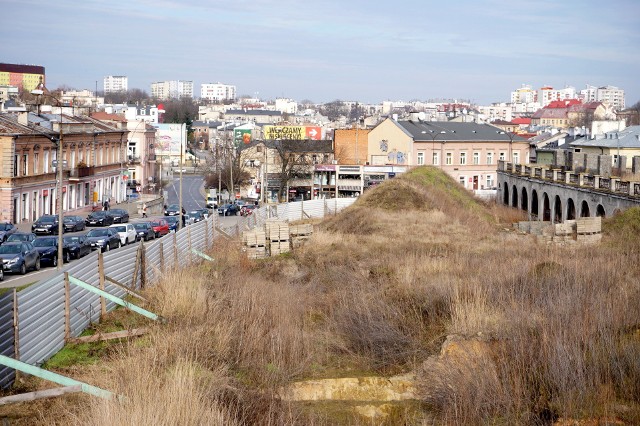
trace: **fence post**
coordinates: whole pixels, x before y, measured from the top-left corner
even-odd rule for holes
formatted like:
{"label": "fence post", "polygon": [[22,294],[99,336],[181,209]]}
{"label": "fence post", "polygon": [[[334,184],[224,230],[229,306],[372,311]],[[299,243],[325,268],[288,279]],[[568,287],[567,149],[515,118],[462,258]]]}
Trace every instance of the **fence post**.
{"label": "fence post", "polygon": [[161,242],[159,243],[160,253],[160,269],[164,274],[164,254],[163,243]]}
{"label": "fence post", "polygon": [[64,276],[65,298],[65,342],[69,340],[70,336],[70,289],[69,276],[68,272],[64,272]]}
{"label": "fence post", "polygon": [[188,249],[190,253],[192,247],[191,234],[191,226],[190,226],[188,227],[187,227],[188,245]]}
{"label": "fence post", "polygon": [[204,234],[204,248],[206,251],[209,247],[209,234],[208,236],[209,229],[208,225],[205,221],[204,229],[205,233]]}
{"label": "fence post", "polygon": [[178,233],[174,232],[173,237],[173,244],[174,262],[174,266],[177,268],[179,264],[178,262],[178,258],[177,239],[177,234]]}
{"label": "fence post", "polygon": [[138,273],[140,266],[140,256],[141,248],[143,245],[143,240],[141,240],[137,250],[136,253],[136,260],[134,268],[133,275],[130,288],[131,287],[133,289],[137,289],[137,281]]}
{"label": "fence post", "polygon": [[[14,359],[18,360],[20,359],[19,340],[19,327],[18,304],[17,290],[14,286],[13,291],[13,317],[14,339]],[[15,381],[18,381],[19,370],[15,370]]]}
{"label": "fence post", "polygon": [[[105,289],[105,279],[104,262],[103,253],[99,250],[98,257],[99,281],[99,288],[104,291]],[[101,296],[100,298],[101,314],[101,319],[107,314],[106,307],[106,302],[105,298]]]}
{"label": "fence post", "polygon": [[141,289],[144,289],[146,285],[146,249],[143,243],[140,246],[140,256],[141,278]]}

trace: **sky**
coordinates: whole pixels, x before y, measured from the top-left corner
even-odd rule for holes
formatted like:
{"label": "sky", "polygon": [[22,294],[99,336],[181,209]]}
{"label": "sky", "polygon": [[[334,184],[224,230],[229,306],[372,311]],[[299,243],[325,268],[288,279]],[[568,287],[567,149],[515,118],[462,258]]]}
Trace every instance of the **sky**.
{"label": "sky", "polygon": [[387,100],[461,99],[480,104],[509,101],[510,92],[527,83],[535,89],[548,85],[558,88],[612,85],[624,89],[627,107],[640,100],[640,0],[437,0],[401,0],[396,2],[377,0],[240,0],[226,1],[204,0],[0,0],[3,22],[0,28],[0,62],[45,66],[49,90],[65,85],[77,89],[102,89],[105,75],[127,75],[129,86],[150,92],[151,82],[170,80],[193,80],[195,97],[200,95],[200,84],[220,82],[237,86],[237,94],[272,99],[283,97],[320,103],[338,100],[377,103]]}

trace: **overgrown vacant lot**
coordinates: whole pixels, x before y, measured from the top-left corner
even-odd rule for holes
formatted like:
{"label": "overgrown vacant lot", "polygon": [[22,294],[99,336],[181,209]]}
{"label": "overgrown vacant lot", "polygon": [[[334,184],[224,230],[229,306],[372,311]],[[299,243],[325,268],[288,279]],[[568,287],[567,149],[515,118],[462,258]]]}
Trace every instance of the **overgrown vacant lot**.
{"label": "overgrown vacant lot", "polygon": [[62,372],[126,396],[118,402],[78,396],[31,404],[31,414],[21,422],[48,424],[371,424],[370,420],[278,399],[284,385],[303,379],[415,373],[419,404],[373,423],[404,424],[568,424],[579,419],[604,423],[640,424],[640,214],[633,209],[605,224],[606,235],[599,246],[555,246],[539,244],[533,238],[505,230],[520,216],[512,210],[480,203],[438,170],[420,167],[369,192],[344,212],[318,225],[308,244],[288,256],[249,262],[235,243],[219,244],[212,254],[216,263],[170,273],[147,294],[151,299],[148,307],[167,318],[167,324],[153,326],[151,335],[116,346],[93,365],[67,368]]}

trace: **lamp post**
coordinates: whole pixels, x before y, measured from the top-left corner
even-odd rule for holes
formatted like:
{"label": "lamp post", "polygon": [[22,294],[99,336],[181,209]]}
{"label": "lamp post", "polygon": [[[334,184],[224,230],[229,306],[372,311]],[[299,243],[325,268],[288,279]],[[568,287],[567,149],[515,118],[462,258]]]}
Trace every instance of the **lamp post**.
{"label": "lamp post", "polygon": [[497,134],[503,134],[508,136],[509,138],[510,143],[509,144],[509,158],[507,162],[513,162],[512,151],[512,144],[514,135],[510,132],[500,131],[496,131]]}
{"label": "lamp post", "polygon": [[[422,131],[421,133],[429,136],[432,140],[432,165],[434,165],[433,162],[433,155],[435,152],[435,140],[437,136],[442,134],[446,134],[446,131],[442,130],[439,132],[437,132],[433,130],[428,130],[430,131]],[[440,159],[439,163],[441,167],[442,161],[442,159]]]}
{"label": "lamp post", "polygon": [[[58,239],[57,256],[58,260],[57,265],[57,270],[61,269],[64,262],[63,249],[63,235],[64,231],[63,224],[64,215],[63,214],[62,191],[63,169],[62,152],[63,140],[62,117],[62,104],[59,99],[49,94],[45,94],[43,90],[39,89],[35,89],[31,91],[32,95],[49,97],[55,100],[60,109],[59,134],[57,145],[57,161],[56,165],[57,179],[56,189],[57,195],[57,205],[56,207],[58,215]],[[38,105],[38,114],[39,112],[39,104]],[[52,142],[54,139],[52,136]]]}

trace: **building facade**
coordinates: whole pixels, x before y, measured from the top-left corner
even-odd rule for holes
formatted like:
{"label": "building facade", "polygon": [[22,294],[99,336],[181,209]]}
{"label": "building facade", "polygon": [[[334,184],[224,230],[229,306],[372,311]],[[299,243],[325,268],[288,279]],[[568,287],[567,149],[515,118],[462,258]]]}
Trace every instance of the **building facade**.
{"label": "building facade", "polygon": [[165,81],[155,82],[151,84],[151,97],[159,99],[178,99],[184,97],[193,98],[193,81],[174,80],[172,81]]}
{"label": "building facade", "polygon": [[30,91],[36,88],[40,83],[45,84],[45,69],[43,66],[0,63],[0,86],[12,86],[16,87],[20,90]]}
{"label": "building facade", "polygon": [[204,99],[215,102],[232,101],[236,99],[236,85],[229,85],[218,82],[216,83],[207,83],[201,84],[201,98]]}
{"label": "building facade", "polygon": [[608,104],[615,110],[621,110],[625,108],[625,95],[624,90],[614,86],[605,86],[599,87],[587,85],[586,88],[580,91],[580,96],[585,103],[590,102],[603,102]]}
{"label": "building facade", "polygon": [[103,84],[105,94],[112,93],[127,91],[128,89],[128,76],[105,76]]}

